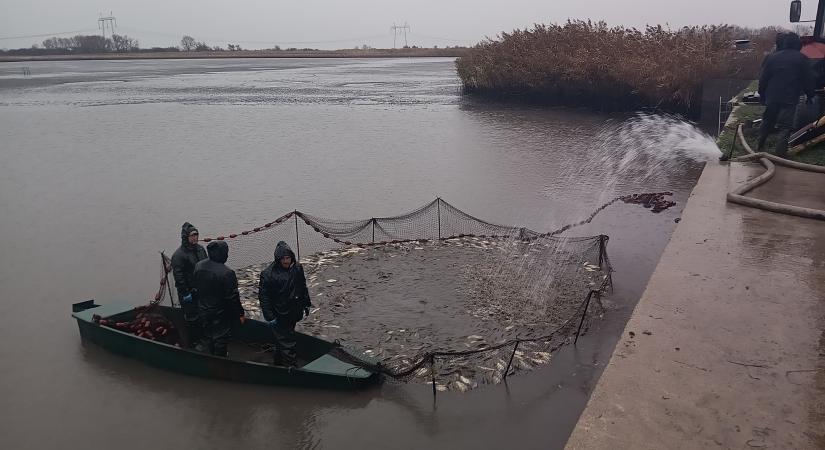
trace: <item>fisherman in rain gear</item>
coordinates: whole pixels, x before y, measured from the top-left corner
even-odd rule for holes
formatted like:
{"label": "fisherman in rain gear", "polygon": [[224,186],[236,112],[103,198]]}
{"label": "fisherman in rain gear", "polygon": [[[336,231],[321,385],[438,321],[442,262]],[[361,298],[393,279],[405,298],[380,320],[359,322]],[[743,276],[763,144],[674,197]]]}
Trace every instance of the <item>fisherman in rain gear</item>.
{"label": "fisherman in rain gear", "polygon": [[809,102],[814,96],[813,79],[808,58],[801,53],[802,44],[798,34],[788,32],[777,36],[777,51],[766,57],[762,67],[758,90],[762,103],[766,105],[761,122],[758,144],[758,151],[763,149],[768,136],[776,128],[779,132],[775,153],[779,156],[786,156],[788,142],[794,123],[794,117],[800,96],[805,93]]}
{"label": "fisherman in rain gear", "polygon": [[271,326],[275,336],[274,363],[278,365],[293,366],[297,365],[296,354],[295,324],[303,318],[309,315],[311,304],[303,268],[296,260],[295,255],[288,245],[281,240],[277,245],[274,254],[274,261],[260,274],[259,289],[259,298],[261,310],[265,319]]}
{"label": "fisherman in rain gear", "polygon": [[194,283],[193,277],[195,266],[198,262],[207,258],[207,253],[203,246],[198,244],[199,234],[197,228],[187,221],[181,228],[181,245],[173,254],[171,260],[172,270],[179,301],[184,315],[188,340],[186,342],[191,346],[196,346],[200,339],[201,327],[198,321],[198,298]]}
{"label": "fisherman in rain gear", "polygon": [[214,241],[207,244],[208,259],[198,262],[194,272],[194,282],[198,295],[199,316],[203,329],[206,347],[212,355],[227,357],[227,346],[232,326],[238,320],[242,325],[245,321],[245,312],[241,306],[236,273],[225,265],[228,255],[228,243],[221,241]]}

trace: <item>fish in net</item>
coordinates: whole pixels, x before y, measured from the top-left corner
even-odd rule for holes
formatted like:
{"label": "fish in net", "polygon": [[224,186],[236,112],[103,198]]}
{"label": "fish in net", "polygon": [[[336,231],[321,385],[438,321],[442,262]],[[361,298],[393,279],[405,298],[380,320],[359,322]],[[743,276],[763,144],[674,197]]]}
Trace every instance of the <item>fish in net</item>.
{"label": "fish in net", "polygon": [[[290,243],[304,266],[315,309],[298,327],[302,332],[340,343],[333,352],[340,359],[398,380],[430,383],[435,391],[450,390],[466,391],[482,385],[499,383],[510,374],[550,363],[554,350],[575,339],[591,320],[604,312],[602,297],[612,285],[612,268],[607,253],[608,236],[563,237],[559,234],[592,221],[597,214],[615,202],[638,204],[658,213],[676,204],[666,199],[672,193],[649,193],[618,197],[596,209],[588,218],[545,234],[522,227],[493,224],[462,211],[440,198],[403,215],[355,220],[338,220],[292,211],[251,230],[203,240],[225,240],[231,244],[228,265],[237,271],[242,303],[250,316],[261,318],[256,292],[260,273],[271,261],[275,243],[282,240]],[[162,282],[154,303],[173,296],[167,282]],[[168,261],[164,256],[164,272],[168,278]]]}

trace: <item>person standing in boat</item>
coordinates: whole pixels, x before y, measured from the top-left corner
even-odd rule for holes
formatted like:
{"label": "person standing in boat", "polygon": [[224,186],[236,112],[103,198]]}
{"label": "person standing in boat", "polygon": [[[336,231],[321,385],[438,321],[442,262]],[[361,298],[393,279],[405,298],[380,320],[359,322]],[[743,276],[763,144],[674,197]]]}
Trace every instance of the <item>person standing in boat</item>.
{"label": "person standing in boat", "polygon": [[261,310],[265,319],[272,327],[275,337],[275,346],[273,360],[276,365],[293,366],[297,364],[295,328],[297,322],[309,315],[311,302],[304,272],[302,265],[297,262],[294,253],[285,242],[281,241],[276,244],[274,255],[274,261],[261,273],[259,283],[259,299]]}
{"label": "person standing in boat", "polygon": [[241,305],[237,279],[235,272],[225,265],[228,255],[228,244],[223,241],[213,241],[207,245],[208,259],[197,262],[194,272],[194,285],[197,290],[198,298],[199,317],[203,330],[205,345],[212,355],[227,357],[227,346],[231,333],[232,326],[239,321],[242,325],[245,321],[245,312]]}
{"label": "person standing in boat", "polygon": [[199,234],[198,229],[187,221],[182,225],[181,234],[181,246],[172,254],[171,265],[179,302],[183,311],[188,340],[184,341],[192,348],[199,343],[201,336],[201,326],[198,321],[198,298],[193,279],[195,267],[199,261],[207,259],[207,253],[203,246],[198,244]]}

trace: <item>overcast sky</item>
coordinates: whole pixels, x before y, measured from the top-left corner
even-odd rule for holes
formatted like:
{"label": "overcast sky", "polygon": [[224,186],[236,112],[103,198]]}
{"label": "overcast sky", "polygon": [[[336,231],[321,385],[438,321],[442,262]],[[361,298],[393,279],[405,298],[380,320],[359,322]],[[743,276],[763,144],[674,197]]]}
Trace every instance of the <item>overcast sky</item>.
{"label": "overcast sky", "polygon": [[[108,15],[110,11],[118,19],[116,32],[138,39],[142,47],[178,45],[182,35],[188,34],[211,45],[241,44],[245,48],[268,48],[277,44],[283,47],[346,48],[364,44],[376,47],[393,46],[392,24],[410,24],[408,36],[409,45],[429,46],[468,45],[503,31],[527,27],[537,22],[562,22],[570,18],[605,20],[610,24],[640,27],[646,24],[669,24],[672,28],[685,25],[726,23],[750,26],[778,25],[788,26],[789,0],[501,0],[493,2],[478,0],[313,0],[291,1],[263,0],[189,0],[0,0],[0,48],[28,47],[43,40],[41,36],[7,40],[11,37],[82,31],[92,35],[97,32],[99,14]],[[817,1],[803,0],[803,18],[814,18]]]}

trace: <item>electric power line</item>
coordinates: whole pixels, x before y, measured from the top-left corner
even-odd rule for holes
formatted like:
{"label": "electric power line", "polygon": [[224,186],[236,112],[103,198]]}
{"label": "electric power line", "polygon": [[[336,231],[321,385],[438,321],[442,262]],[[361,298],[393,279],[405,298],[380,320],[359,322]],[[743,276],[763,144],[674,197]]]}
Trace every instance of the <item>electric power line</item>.
{"label": "electric power line", "polygon": [[[226,42],[248,44],[280,44],[289,45],[312,44],[319,44],[345,42],[354,42],[386,37],[385,33],[374,35],[356,37],[341,39],[310,41],[281,41],[276,39],[268,40],[246,40],[228,39],[220,37],[198,36],[198,39],[203,39],[207,41]],[[135,32],[152,34],[161,36],[174,37],[182,37],[182,34],[148,30],[129,26],[121,26],[120,28],[126,30],[131,30]]]}
{"label": "electric power line", "polygon": [[[382,38],[386,37],[386,34],[376,34],[378,35],[365,36],[346,39],[342,39],[321,41],[296,41],[290,42],[276,41],[284,44],[317,44],[328,43],[351,42],[362,41],[371,39]],[[244,42],[243,40],[238,42]]]}
{"label": "electric power line", "polygon": [[[386,38],[385,34],[370,35],[339,39],[308,41],[280,41],[276,39],[270,40],[238,40],[213,37],[202,37],[206,40],[224,42],[234,42],[248,44],[270,44],[293,45],[326,44],[346,42],[359,42],[373,39]],[[467,42],[468,40],[425,35],[418,33],[412,33],[408,24],[390,27],[394,35],[394,47],[395,45],[395,38],[398,33],[405,35],[407,34],[433,40],[455,42]],[[37,34],[30,35],[8,36],[1,36],[0,40],[9,40],[46,37],[73,34],[99,32],[101,28],[97,29],[88,29]],[[129,30],[139,33],[145,33],[176,38],[182,37],[181,33],[172,33],[149,30],[128,26],[121,26],[120,29]],[[113,29],[112,24],[108,23],[103,25]],[[408,43],[405,38],[405,45]]]}
{"label": "electric power line", "polygon": [[0,40],[27,39],[26,38],[48,37],[68,34],[83,33],[89,33],[99,31],[99,29],[86,29],[84,30],[67,31],[50,33],[30,35],[12,36],[0,37]]}
{"label": "electric power line", "polygon": [[472,39],[458,39],[441,37],[425,35],[418,33],[414,33],[410,32],[409,34],[412,36],[415,36],[432,40],[446,41],[455,42],[461,42],[465,43],[469,41],[472,41]]}

